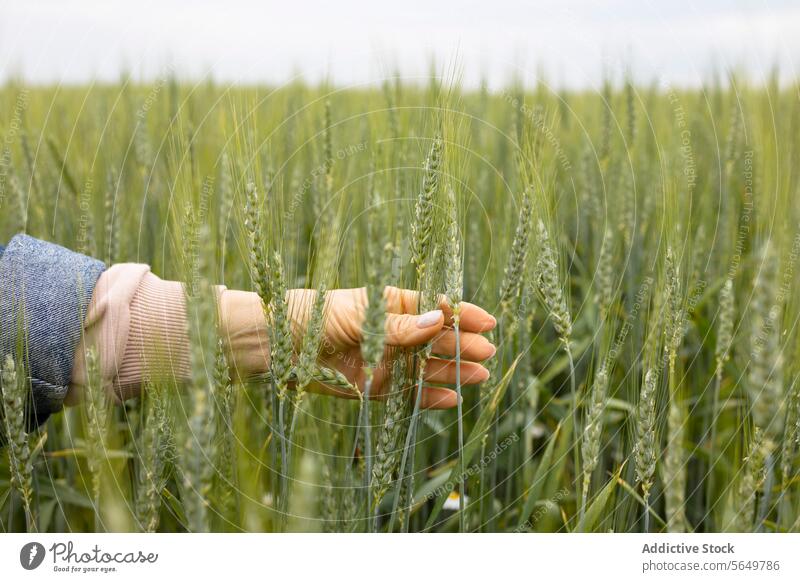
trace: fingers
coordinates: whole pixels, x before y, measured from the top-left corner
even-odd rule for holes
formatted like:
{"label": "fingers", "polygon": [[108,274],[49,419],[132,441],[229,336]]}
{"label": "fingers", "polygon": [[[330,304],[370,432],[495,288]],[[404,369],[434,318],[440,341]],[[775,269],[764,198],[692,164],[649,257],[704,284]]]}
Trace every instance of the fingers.
{"label": "fingers", "polygon": [[[462,302],[460,328],[465,331],[480,333],[492,330],[496,325],[496,319],[483,308],[468,302]],[[401,314],[416,314],[419,294],[415,291],[388,286],[384,290],[387,312]],[[445,325],[452,325],[452,312],[443,296],[439,300],[439,306],[445,314]]]}
{"label": "fingers", "polygon": [[[458,401],[457,394],[454,390],[448,388],[424,385],[422,391],[420,407],[424,409],[448,409],[456,406]],[[351,392],[316,382],[313,382],[306,388],[311,392],[328,395],[350,400],[354,400],[358,397]],[[385,400],[390,395],[386,394],[375,394],[371,396],[371,400]]]}
{"label": "fingers", "polygon": [[[496,319],[484,309],[478,306],[468,302],[462,302],[461,307],[460,329],[464,331],[479,333],[491,331],[496,325]],[[447,317],[446,321],[446,325],[452,325],[452,314],[447,307],[445,313]]]}
{"label": "fingers", "polygon": [[453,390],[446,388],[424,386],[420,403],[421,408],[430,409],[448,409],[457,406],[458,400],[457,393]]}
{"label": "fingers", "polygon": [[408,290],[392,286],[386,286],[384,290],[384,298],[386,302],[386,309],[388,313],[398,313],[417,314],[418,299],[419,295],[417,291]]}
{"label": "fingers", "polygon": [[419,315],[397,314],[387,314],[385,326],[386,334],[385,342],[390,345],[404,347],[414,347],[431,341],[442,329],[444,321],[444,316],[441,310],[435,310]]}
{"label": "fingers", "polygon": [[[420,404],[421,408],[426,409],[447,409],[455,407],[458,402],[457,393],[453,390],[448,388],[432,386],[423,386],[423,389]],[[312,383],[308,386],[308,390],[317,393],[331,395],[341,398],[355,400],[357,396],[349,392],[345,392],[340,389],[335,389],[319,383]],[[376,394],[371,397],[372,400],[384,400],[389,396],[386,394]]]}
{"label": "fingers", "polygon": [[[435,358],[430,358],[426,365],[424,375],[425,380],[429,382],[448,384],[452,384],[456,383],[456,374],[458,369],[457,362],[453,360],[446,360]],[[477,384],[486,381],[489,377],[489,373],[487,369],[478,363],[466,361],[461,361],[460,366],[461,375],[460,379],[462,385]]]}
{"label": "fingers", "polygon": [[[476,333],[460,331],[460,343],[461,357],[468,360],[477,361],[483,361],[493,356],[496,352],[495,346],[485,337]],[[433,353],[445,356],[455,356],[456,352],[456,335],[454,331],[450,330],[445,330],[439,337],[434,340],[432,347]]]}

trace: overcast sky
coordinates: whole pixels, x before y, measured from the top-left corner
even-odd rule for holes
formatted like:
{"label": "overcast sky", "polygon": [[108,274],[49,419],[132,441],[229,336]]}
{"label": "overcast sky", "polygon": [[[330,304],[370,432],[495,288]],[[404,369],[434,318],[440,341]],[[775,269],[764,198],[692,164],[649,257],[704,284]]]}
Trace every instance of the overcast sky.
{"label": "overcast sky", "polygon": [[517,74],[533,82],[542,69],[551,85],[576,87],[595,86],[606,69],[617,75],[630,64],[640,81],[658,80],[678,85],[695,85],[707,79],[712,69],[739,68],[758,81],[777,62],[785,78],[795,78],[800,54],[800,2],[781,0],[688,1],[613,0],[602,2],[551,0],[528,2],[512,0],[407,0],[402,2],[335,0],[325,2],[290,0],[274,1],[90,0],[0,0],[0,79],[17,75],[34,82],[81,82],[95,79],[115,80],[123,69],[145,79],[159,76],[167,66],[186,78],[200,79],[209,74],[219,81],[284,83],[299,73],[313,81],[329,74],[339,85],[374,83],[398,69],[406,77],[427,75],[432,56],[440,63],[459,62],[464,72],[464,81],[471,85],[484,75],[495,87]]}

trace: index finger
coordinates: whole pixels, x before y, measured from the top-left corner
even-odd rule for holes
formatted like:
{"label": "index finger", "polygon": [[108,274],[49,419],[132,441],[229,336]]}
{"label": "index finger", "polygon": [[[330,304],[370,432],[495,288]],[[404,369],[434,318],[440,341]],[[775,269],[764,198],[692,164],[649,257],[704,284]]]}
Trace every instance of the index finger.
{"label": "index finger", "polygon": [[[464,331],[478,333],[491,331],[496,325],[496,318],[479,306],[468,302],[461,302],[460,325],[460,329]],[[445,299],[441,304],[442,309],[445,315],[445,326],[453,326],[453,314]]]}
{"label": "index finger", "polygon": [[[461,302],[461,309],[460,328],[466,331],[478,333],[490,331],[496,326],[496,319],[489,313],[481,307],[469,302]],[[387,286],[384,292],[386,303],[386,310],[390,313],[409,314],[413,315],[417,314],[418,308],[419,292],[395,287]],[[444,295],[439,295],[439,307],[443,310],[445,317],[445,326],[453,326],[453,314]]]}

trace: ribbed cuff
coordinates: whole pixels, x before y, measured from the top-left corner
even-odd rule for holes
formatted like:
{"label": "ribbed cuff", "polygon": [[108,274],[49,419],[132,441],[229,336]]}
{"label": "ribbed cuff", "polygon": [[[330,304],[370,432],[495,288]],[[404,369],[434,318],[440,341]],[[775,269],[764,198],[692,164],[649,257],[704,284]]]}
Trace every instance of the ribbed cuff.
{"label": "ribbed cuff", "polygon": [[146,375],[154,379],[171,378],[181,381],[190,378],[189,343],[186,314],[186,301],[183,285],[179,282],[163,280],[148,272],[143,278],[130,304],[131,323],[127,336],[127,343],[115,383],[118,397],[124,399],[136,395]]}
{"label": "ribbed cuff", "polygon": [[[81,400],[83,387],[87,385],[87,374],[85,357],[87,347],[93,346],[97,351],[102,383],[108,388],[113,386],[122,363],[126,348],[131,321],[130,306],[142,280],[149,274],[149,267],[143,264],[124,263],[111,266],[98,280],[85,319],[83,337],[76,351],[70,388],[64,403],[72,406]],[[113,390],[109,390],[110,395],[114,395]]]}

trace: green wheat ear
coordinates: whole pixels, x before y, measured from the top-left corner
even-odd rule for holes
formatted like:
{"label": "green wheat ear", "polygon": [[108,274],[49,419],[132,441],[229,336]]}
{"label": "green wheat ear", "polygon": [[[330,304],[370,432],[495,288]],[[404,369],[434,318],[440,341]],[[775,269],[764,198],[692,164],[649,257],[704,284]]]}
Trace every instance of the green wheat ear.
{"label": "green wheat ear", "polygon": [[216,508],[227,523],[235,523],[237,516],[238,495],[237,450],[234,429],[234,414],[236,406],[235,392],[230,376],[229,366],[223,339],[219,337],[216,348],[216,355],[213,376],[213,396],[216,409],[216,441],[213,448],[213,461],[215,469],[215,496]]}
{"label": "green wheat ear", "polygon": [[715,355],[717,370],[721,373],[722,368],[729,359],[734,336],[735,312],[733,281],[729,278],[725,282],[719,294],[719,314]]}
{"label": "green wheat ear", "polygon": [[4,424],[11,476],[11,484],[21,497],[25,513],[28,531],[36,531],[36,525],[33,507],[32,457],[26,425],[26,399],[28,392],[28,387],[24,373],[20,373],[12,356],[8,354],[5,358],[0,376],[2,392]]}
{"label": "green wheat ear", "polygon": [[[634,451],[636,481],[642,486],[642,495],[646,503],[648,502],[655,472],[658,454],[657,449],[656,424],[656,394],[658,383],[658,372],[654,369],[649,369],[646,373],[642,384],[636,412],[636,425],[637,439]],[[645,511],[649,510],[646,506]]]}
{"label": "green wheat ear", "polygon": [[147,377],[143,383],[144,401],[143,421],[137,445],[138,450],[136,474],[137,481],[135,505],[136,516],[141,532],[156,532],[159,526],[162,493],[166,483],[166,469],[174,457],[174,443],[172,439],[172,426],[171,411],[167,401],[166,388],[161,385],[153,385]]}
{"label": "green wheat ear", "polygon": [[279,400],[284,401],[287,395],[289,378],[292,371],[293,341],[290,316],[288,311],[286,279],[281,254],[275,251],[270,262],[272,267],[269,278],[271,302],[268,307],[271,317],[269,321],[270,331],[270,367]]}
{"label": "green wheat ear", "polygon": [[753,284],[751,307],[750,361],[748,383],[753,421],[756,426],[762,429],[765,443],[770,443],[770,447],[781,440],[785,412],[785,398],[783,384],[783,352],[781,344],[781,323],[782,307],[778,298],[778,273],[779,259],[771,243],[766,242],[758,253],[759,261],[758,272]]}
{"label": "green wheat ear", "polygon": [[120,253],[120,220],[121,210],[117,205],[118,181],[113,171],[109,170],[106,176],[106,181],[104,189],[104,237],[103,241],[105,249],[105,261],[107,265],[111,265],[118,260]]}
{"label": "green wheat ear", "polygon": [[734,530],[740,532],[752,532],[755,528],[756,505],[758,493],[762,488],[766,479],[765,462],[770,453],[770,444],[766,442],[764,433],[759,427],[755,427],[750,442],[748,454],[744,460],[737,494],[736,515],[734,521]]}
{"label": "green wheat ear", "polygon": [[568,308],[559,272],[559,263],[557,253],[544,222],[538,221],[538,231],[540,250],[537,265],[537,276],[538,288],[549,315],[550,319],[560,338],[565,345],[569,345],[572,332],[572,318]]}
{"label": "green wheat ear", "polygon": [[187,274],[186,297],[189,343],[190,387],[186,409],[186,423],[180,427],[180,449],[178,457],[180,473],[181,499],[184,509],[187,529],[194,532],[204,532],[210,529],[208,506],[213,484],[213,449],[216,441],[217,411],[213,401],[213,366],[218,342],[217,329],[217,308],[214,291],[209,278],[213,253],[208,252],[207,245],[211,239],[209,224],[201,222],[191,203],[187,201],[183,217],[184,268]]}
{"label": "green wheat ear", "polygon": [[533,198],[530,188],[526,188],[523,192],[515,233],[512,241],[511,248],[500,289],[500,304],[507,309],[512,299],[517,297],[524,278],[524,274],[529,248],[529,244],[532,225]]}
{"label": "green wheat ear", "polygon": [[367,372],[370,376],[380,363],[384,355],[385,333],[386,305],[384,294],[385,285],[389,282],[390,270],[390,262],[393,255],[393,246],[385,240],[385,235],[381,230],[385,224],[383,213],[383,202],[379,192],[372,190],[370,204],[371,215],[367,223],[366,264],[366,293],[367,303],[362,331],[361,354],[367,366]]}
{"label": "green wheat ear", "polygon": [[683,337],[684,329],[684,310],[679,267],[671,247],[668,246],[665,261],[665,306],[667,310],[666,323],[664,327],[664,348],[670,359],[670,368],[674,367],[674,360]]}
{"label": "green wheat ear", "polygon": [[583,518],[590,490],[592,475],[599,462],[600,454],[601,437],[603,429],[603,418],[607,404],[609,377],[608,371],[604,365],[596,373],[592,387],[589,406],[581,446],[583,475],[581,505],[581,514]]}
{"label": "green wheat ear", "polygon": [[230,164],[232,164],[226,149],[221,155],[219,173],[220,177],[219,182],[219,214],[217,218],[218,229],[217,240],[221,256],[226,250],[227,244],[230,238],[231,228],[230,222],[234,206],[235,193]]}
{"label": "green wheat ear", "polygon": [[97,351],[92,347],[86,350],[85,358],[88,382],[85,389],[86,407],[86,424],[87,458],[91,479],[91,491],[99,526],[99,506],[102,468],[106,455],[106,441],[108,430],[108,403],[101,378]]}
{"label": "green wheat ear", "polygon": [[682,402],[677,401],[676,395],[672,394],[670,400],[667,420],[668,446],[664,458],[663,468],[665,493],[665,504],[667,520],[667,531],[675,533],[685,532],[687,527],[685,510],[686,474],[686,460],[684,452],[686,433],[686,420]]}
{"label": "green wheat ear", "polygon": [[391,368],[391,391],[386,401],[383,422],[377,436],[375,458],[372,475],[373,504],[377,511],[380,502],[389,490],[402,452],[402,444],[399,439],[404,426],[407,422],[408,399],[408,376],[406,355],[401,352],[396,355]]}
{"label": "green wheat ear", "polygon": [[425,161],[423,185],[416,202],[414,217],[411,227],[412,233],[411,243],[412,255],[412,260],[416,268],[418,282],[421,284],[424,278],[433,245],[434,233],[435,209],[437,202],[437,194],[439,187],[442,158],[442,140],[441,136],[436,136],[433,141],[428,156]]}
{"label": "green wheat ear", "polygon": [[[264,236],[264,221],[260,206],[260,201],[256,187],[252,181],[246,185],[245,228],[247,233],[248,251],[248,256],[251,278],[255,289],[261,300],[265,310],[267,310],[272,301],[272,289],[270,283],[269,270],[270,266],[268,259],[266,243]],[[265,311],[266,316],[269,311]]]}
{"label": "green wheat ear", "polygon": [[615,267],[614,263],[615,255],[615,243],[614,230],[609,227],[606,227],[596,268],[596,284],[594,300],[599,309],[601,321],[605,321],[608,317],[609,312],[613,299],[614,289]]}

